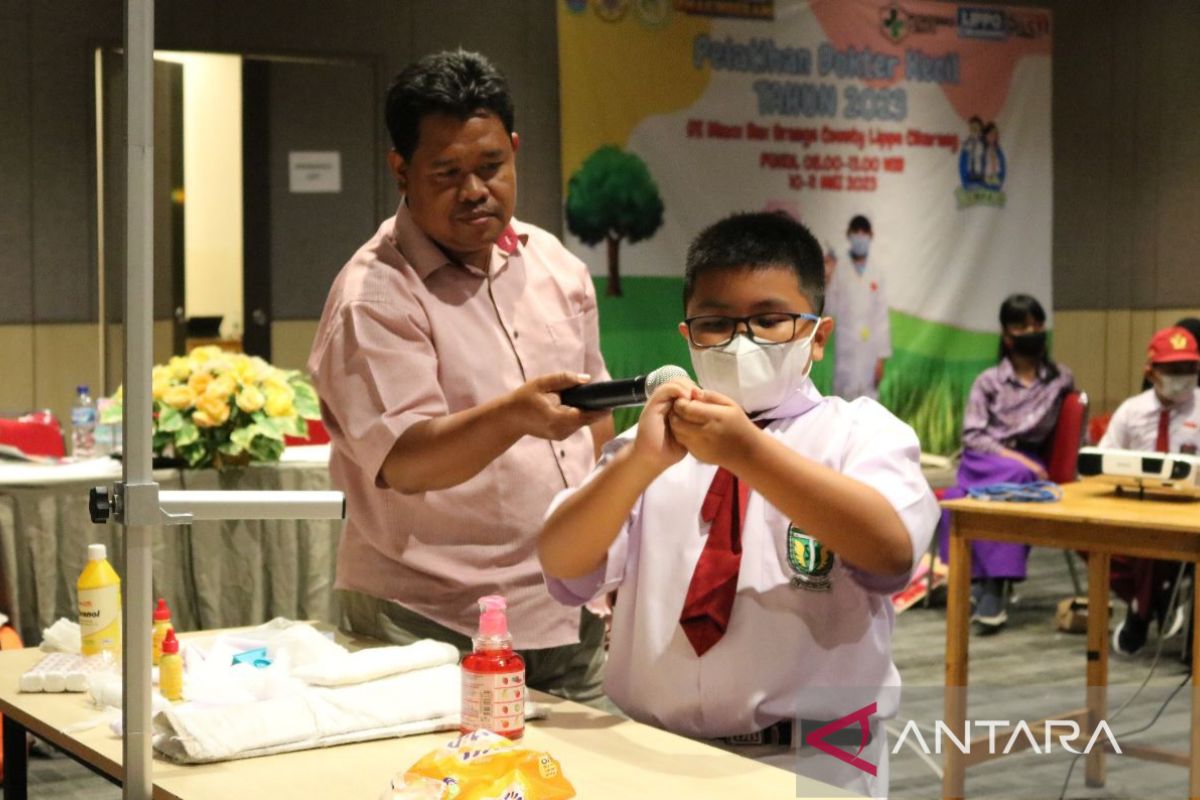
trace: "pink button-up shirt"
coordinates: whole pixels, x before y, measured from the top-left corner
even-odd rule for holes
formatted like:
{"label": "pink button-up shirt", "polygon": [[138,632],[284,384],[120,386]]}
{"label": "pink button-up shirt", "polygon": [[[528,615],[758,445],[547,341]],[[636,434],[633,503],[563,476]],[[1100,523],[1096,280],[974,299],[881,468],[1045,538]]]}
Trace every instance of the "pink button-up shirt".
{"label": "pink button-up shirt", "polygon": [[463,634],[473,634],[478,624],[477,598],[498,592],[508,597],[510,624],[517,648],[544,648],[578,642],[579,610],[562,608],[546,591],[534,546],[544,512],[557,492],[581,482],[593,465],[593,439],[586,427],[560,443],[525,436],[471,480],[448,489],[406,496],[387,488],[379,471],[398,438],[414,423],[468,409],[513,390],[531,378],[559,371],[587,372],[597,381],[608,378],[600,350],[594,289],[586,267],[549,233],[515,220],[494,248],[488,273],[454,263],[416,226],[404,204],[340,271],[330,291],[308,363],[333,443],[330,470],[333,483],[347,494],[348,518],[339,546],[336,587],[388,599]]}

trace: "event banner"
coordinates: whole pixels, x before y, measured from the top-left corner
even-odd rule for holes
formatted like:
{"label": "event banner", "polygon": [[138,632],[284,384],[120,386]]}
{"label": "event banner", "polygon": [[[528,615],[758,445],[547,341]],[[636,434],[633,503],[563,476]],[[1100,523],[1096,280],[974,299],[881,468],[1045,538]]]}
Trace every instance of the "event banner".
{"label": "event banner", "polygon": [[565,241],[589,265],[599,288],[603,346],[613,375],[631,375],[669,362],[689,366],[686,344],[679,335],[681,279],[687,244],[703,227],[735,211],[775,210],[795,216],[811,229],[826,250],[827,314],[836,320],[835,340],[812,374],[822,392],[875,397],[916,428],[925,451],[949,453],[958,447],[963,405],[974,377],[998,357],[998,306],[1010,292],[1027,292],[1051,309],[1051,18],[1048,10],[910,0],[563,0],[558,5]]}

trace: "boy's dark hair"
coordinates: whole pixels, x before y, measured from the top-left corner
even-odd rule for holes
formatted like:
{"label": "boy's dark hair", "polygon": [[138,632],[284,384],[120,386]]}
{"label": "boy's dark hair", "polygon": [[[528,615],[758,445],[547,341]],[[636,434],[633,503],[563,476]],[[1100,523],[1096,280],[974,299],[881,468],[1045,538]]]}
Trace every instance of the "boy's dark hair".
{"label": "boy's dark hair", "polygon": [[[1002,329],[1006,328],[1011,325],[1021,325],[1031,320],[1044,326],[1047,317],[1044,308],[1037,299],[1030,295],[1021,293],[1011,295],[1004,300],[999,310],[999,319]],[[1056,377],[1059,371],[1056,365],[1050,358],[1047,350],[1042,357],[1042,362],[1047,367],[1050,378]],[[1009,352],[1005,345],[1002,336],[998,361],[1009,356]]]}
{"label": "boy's dark hair", "polygon": [[503,74],[482,54],[460,50],[430,54],[407,66],[397,75],[387,93],[385,109],[385,120],[396,152],[407,161],[411,159],[418,143],[419,125],[422,118],[431,113],[449,114],[464,120],[482,111],[491,113],[498,117],[510,135],[514,128],[514,112],[507,82]]}
{"label": "boy's dark hair", "polygon": [[750,212],[733,214],[707,227],[693,240],[687,252],[683,295],[685,309],[692,295],[696,281],[700,275],[714,271],[784,267],[794,272],[801,290],[818,314],[822,313],[825,287],[823,253],[816,239],[804,225],[782,212]]}
{"label": "boy's dark hair", "polygon": [[870,234],[872,233],[872,228],[869,219],[864,215],[859,214],[852,217],[848,227],[848,232],[864,232]]}

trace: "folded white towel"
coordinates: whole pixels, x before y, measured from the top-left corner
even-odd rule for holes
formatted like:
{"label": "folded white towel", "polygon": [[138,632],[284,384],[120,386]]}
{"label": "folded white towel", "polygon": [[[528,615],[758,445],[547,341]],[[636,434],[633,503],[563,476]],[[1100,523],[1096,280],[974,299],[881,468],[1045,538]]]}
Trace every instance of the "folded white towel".
{"label": "folded white towel", "polygon": [[[171,705],[154,716],[154,749],[178,763],[200,763],[253,757],[379,739],[460,729],[461,674],[457,666],[446,666],[400,674],[386,679],[336,688],[308,687],[298,694],[234,706],[213,706],[191,703]],[[526,702],[526,720],[544,718],[549,710],[544,704]]]}
{"label": "folded white towel", "polygon": [[446,665],[456,664],[459,656],[456,648],[449,644],[432,640],[421,640],[410,645],[371,648],[349,653],[343,653],[292,669],[292,675],[310,684],[320,686],[342,686],[370,681],[396,674]]}
{"label": "folded white towel", "polygon": [[187,703],[172,706],[155,717],[155,747],[171,759],[182,762],[217,761],[398,735],[406,724],[435,720],[459,713],[462,680],[457,666],[444,666],[398,674],[385,679],[336,688],[309,687],[300,693],[240,705],[216,706]]}

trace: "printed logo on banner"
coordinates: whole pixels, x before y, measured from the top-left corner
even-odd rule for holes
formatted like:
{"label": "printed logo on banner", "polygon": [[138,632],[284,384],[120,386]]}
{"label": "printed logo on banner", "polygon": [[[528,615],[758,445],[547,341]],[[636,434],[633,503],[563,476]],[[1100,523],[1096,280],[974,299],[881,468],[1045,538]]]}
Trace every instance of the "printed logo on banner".
{"label": "printed logo on banner", "polygon": [[957,12],[957,30],[959,38],[975,38],[999,40],[1007,39],[1007,24],[1004,12],[998,9],[963,7],[958,7]]}
{"label": "printed logo on banner", "polygon": [[739,18],[762,20],[774,20],[775,0],[674,0],[675,11],[696,16]]}
{"label": "printed logo on banner", "polygon": [[629,4],[629,0],[593,0],[593,7],[597,16],[604,21],[615,23],[622,19],[628,11]]}
{"label": "printed logo on banner", "polygon": [[669,19],[670,9],[670,0],[633,0],[635,10],[640,21],[647,27],[653,29],[662,28]]}
{"label": "printed logo on banner", "polygon": [[893,3],[880,9],[881,31],[886,39],[894,43],[898,43],[911,34],[934,34],[939,26],[948,27],[955,25],[955,21],[952,17],[924,14],[915,14],[908,11],[897,4]]}
{"label": "printed logo on banner", "polygon": [[1011,36],[1021,38],[1040,38],[1050,35],[1050,16],[1043,12],[1013,12],[995,8],[961,7],[957,11],[957,34],[959,38],[970,38],[1003,41]]}
{"label": "printed logo on banner", "polygon": [[968,134],[964,140],[959,155],[959,169],[960,185],[956,190],[957,205],[959,209],[978,206],[1004,207],[1006,200],[1003,188],[1007,170],[1006,156],[1000,144],[1000,131],[995,121],[984,122],[979,116],[972,116],[968,122]]}

